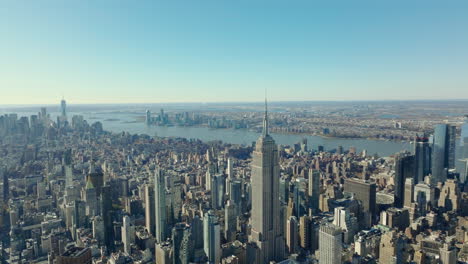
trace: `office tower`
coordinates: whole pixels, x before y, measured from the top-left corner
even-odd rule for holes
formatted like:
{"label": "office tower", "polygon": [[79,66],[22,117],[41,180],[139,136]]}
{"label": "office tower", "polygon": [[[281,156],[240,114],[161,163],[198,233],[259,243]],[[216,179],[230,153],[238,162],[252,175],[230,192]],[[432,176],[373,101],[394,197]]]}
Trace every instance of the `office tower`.
{"label": "office tower", "polygon": [[123,217],[123,222],[121,231],[122,241],[124,245],[124,252],[128,254],[131,254],[131,244],[135,242],[135,230],[134,226],[131,225],[131,221],[129,215],[128,217],[127,215]]}
{"label": "office tower", "polygon": [[66,111],[66,102],[63,98],[61,101],[61,117],[66,119],[67,116]]}
{"label": "office tower", "polygon": [[461,136],[460,143],[462,154],[460,155],[462,159],[468,159],[468,115],[465,115],[465,118],[464,122],[461,127]]}
{"label": "office tower", "polygon": [[436,181],[437,182],[444,182],[447,178],[447,170],[455,167],[455,126],[447,125],[443,124],[435,125],[434,131],[432,159],[432,174]]}
{"label": "office tower", "polygon": [[[460,172],[460,179],[461,183],[466,183],[468,178],[468,158],[465,158],[460,160],[461,165]],[[467,152],[466,156],[468,156],[468,138],[466,138],[466,145],[463,147],[466,148]]]}
{"label": "office tower", "polygon": [[379,259],[383,260],[387,263],[396,264],[405,263],[405,257],[404,253],[406,245],[405,239],[399,234],[395,231],[392,230],[382,235],[380,243],[379,255]]}
{"label": "office tower", "polygon": [[93,161],[91,161],[89,172],[86,176],[86,182],[90,181],[96,190],[96,194],[98,198],[101,194],[102,188],[104,184],[104,175],[102,171],[99,167],[94,166]]}
{"label": "office tower", "polygon": [[211,204],[212,208],[216,209],[220,209],[223,207],[224,203],[224,195],[225,193],[224,188],[225,180],[223,175],[221,174],[216,174],[211,177],[212,182],[211,185]]}
{"label": "office tower", "polygon": [[446,152],[447,158],[446,156],[447,162],[447,169],[451,169],[455,168],[455,161],[456,143],[455,145],[456,137],[456,126],[451,125],[447,125],[447,143],[446,147],[447,151]]}
{"label": "office tower", "polygon": [[440,255],[440,260],[441,264],[456,264],[457,262],[457,249],[447,243],[443,243],[445,244],[439,249]]}
{"label": "office tower", "polygon": [[204,249],[205,253],[208,258],[208,264],[214,264],[219,263],[221,258],[221,249],[220,244],[221,246],[220,233],[220,226],[217,218],[213,211],[208,211],[204,217],[204,224],[203,222],[204,228],[203,233],[204,241]]}
{"label": "office tower", "polygon": [[114,240],[115,236],[114,235],[113,221],[112,200],[111,196],[113,194],[109,185],[106,185],[102,187],[102,191],[100,199],[101,199],[101,215],[103,219],[105,231],[104,235],[105,237],[105,243],[107,247],[107,248],[112,249],[114,248]]}
{"label": "office tower", "polygon": [[358,179],[354,179],[350,178],[345,180],[344,191],[349,193],[353,193],[355,199],[360,200],[362,203],[364,215],[364,219],[359,219],[360,221],[361,227],[370,227],[375,220],[376,212],[376,185],[375,183]]}
{"label": "office tower", "polygon": [[416,184],[423,181],[425,176],[430,175],[431,165],[431,148],[429,144],[429,140],[425,135],[422,137],[416,137],[414,145],[415,145],[414,156],[415,154],[415,167],[414,184]]}
{"label": "office tower", "polygon": [[[465,115],[464,118],[464,122],[461,126],[461,131],[460,146],[465,146],[466,143],[465,138],[468,138],[468,115]],[[468,158],[466,155],[465,158]]]}
{"label": "office tower", "polygon": [[99,245],[104,245],[104,239],[105,239],[104,235],[105,229],[103,220],[101,216],[95,216],[92,221],[93,238],[97,240]]}
{"label": "office tower", "polygon": [[405,182],[404,195],[404,207],[407,208],[411,208],[413,202],[414,192],[414,183],[413,185],[414,179],[412,178],[406,178]]}
{"label": "office tower", "polygon": [[73,180],[72,161],[72,151],[71,149],[67,149],[64,153],[62,159],[63,170],[65,175],[65,187],[68,187],[73,186]]}
{"label": "office tower", "polygon": [[145,227],[148,232],[154,236],[155,234],[155,201],[154,194],[155,194],[153,185],[147,184],[146,184],[144,189],[145,195],[144,201],[145,203]]}
{"label": "office tower", "polygon": [[337,264],[342,263],[341,259],[342,253],[342,232],[340,228],[336,226],[331,224],[329,224],[320,226],[319,239],[319,264]]}
{"label": "office tower", "polygon": [[290,216],[286,224],[286,244],[289,255],[290,254],[296,253],[298,250],[298,243],[299,239],[298,232],[298,222],[296,217],[294,216]]}
{"label": "office tower", "polygon": [[293,183],[293,196],[295,207],[294,215],[298,218],[299,217],[303,215],[308,213],[308,201],[309,201],[307,193],[307,184],[304,178],[296,178],[296,179]]}
{"label": "office tower", "polygon": [[257,141],[253,154],[251,183],[252,185],[252,202],[251,220],[252,224],[251,235],[248,240],[255,243],[258,248],[257,252],[258,256],[256,259],[261,263],[267,263],[271,261],[278,261],[283,260],[285,247],[283,234],[281,231],[281,211],[279,197],[279,180],[280,176],[278,156],[278,149],[273,138],[268,134],[268,119],[266,105],[265,103],[265,114],[263,122],[263,130],[262,134]]}
{"label": "office tower", "polygon": [[226,178],[225,189],[227,195],[229,196],[230,194],[230,190],[231,184],[230,186],[230,181],[234,179],[233,170],[232,158],[228,158],[227,162],[226,171]]}
{"label": "office tower", "polygon": [[347,244],[349,244],[353,242],[355,233],[357,232],[358,228],[357,218],[351,216],[348,208],[340,207],[336,207],[334,210],[334,219],[333,224],[341,229],[343,233],[343,242]]}
{"label": "office tower", "polygon": [[43,121],[49,120],[48,119],[47,111],[46,107],[41,107],[40,116]]}
{"label": "office tower", "polygon": [[225,222],[224,235],[227,242],[230,242],[235,240],[236,238],[237,224],[237,215],[238,217],[236,206],[231,200],[228,200],[225,207]]}
{"label": "office tower", "polygon": [[404,198],[404,190],[405,182],[406,178],[413,177],[415,171],[414,168],[414,156],[406,152],[403,152],[396,155],[395,160],[395,172],[394,183],[395,187],[394,196],[394,203],[395,207],[399,208],[403,208]]}
{"label": "office tower", "polygon": [[242,213],[242,181],[239,179],[231,179],[229,182],[230,187],[229,198],[232,202],[232,203],[236,205],[236,214],[239,215]]}
{"label": "office tower", "polygon": [[426,207],[427,201],[426,194],[423,192],[418,192],[417,194],[416,192],[416,197],[415,199],[418,216],[425,216],[426,214]]}
{"label": "office tower", "polygon": [[320,185],[320,172],[316,170],[310,169],[309,169],[308,190],[309,199],[310,203],[310,208],[311,208],[313,213],[314,213],[318,212],[319,208]]}
{"label": "office tower", "polygon": [[300,147],[302,152],[306,152],[308,151],[307,142],[307,138],[303,138],[300,143]]}
{"label": "office tower", "polygon": [[173,260],[172,264],[189,264],[192,256],[192,251],[193,249],[191,232],[189,227],[184,223],[177,223],[172,230],[172,240]]}
{"label": "office tower", "polygon": [[151,114],[150,110],[146,110],[146,117],[145,122],[148,126],[149,125],[151,124]]}
{"label": "office tower", "polygon": [[96,193],[96,189],[93,185],[91,181],[88,179],[86,183],[86,185],[82,190],[82,198],[86,203],[86,214],[88,217],[92,217],[99,214],[99,210],[98,197]]}
{"label": "office tower", "polygon": [[157,168],[155,172],[155,177],[154,182],[155,186],[154,189],[155,195],[154,193],[155,203],[155,237],[157,243],[161,243],[167,239],[167,232],[168,228],[167,228],[166,205],[166,194],[165,179],[163,173],[161,169]]}
{"label": "office tower", "polygon": [[310,216],[301,216],[299,220],[299,240],[301,248],[302,248],[306,250],[311,250],[312,240],[312,231],[313,227],[312,224],[312,220]]}
{"label": "office tower", "polygon": [[193,243],[194,241],[193,245],[195,249],[203,249],[204,244],[203,239],[204,232],[203,231],[203,220],[197,215],[195,215],[191,222],[191,228]]}
{"label": "office tower", "polygon": [[6,168],[7,167],[4,167],[0,166],[0,177],[2,180],[2,197],[1,197],[4,202],[7,202],[9,198],[9,187],[8,172]]}
{"label": "office tower", "polygon": [[73,203],[73,226],[77,227],[78,228],[84,227],[86,223],[86,204],[84,201],[80,200],[75,200]]}
{"label": "office tower", "polygon": [[289,178],[287,177],[281,177],[279,181],[279,194],[280,204],[283,205],[287,204],[289,199]]}
{"label": "office tower", "polygon": [[227,163],[227,168],[226,172],[228,179],[230,179],[234,178],[233,163],[233,162],[231,158],[228,158]]}

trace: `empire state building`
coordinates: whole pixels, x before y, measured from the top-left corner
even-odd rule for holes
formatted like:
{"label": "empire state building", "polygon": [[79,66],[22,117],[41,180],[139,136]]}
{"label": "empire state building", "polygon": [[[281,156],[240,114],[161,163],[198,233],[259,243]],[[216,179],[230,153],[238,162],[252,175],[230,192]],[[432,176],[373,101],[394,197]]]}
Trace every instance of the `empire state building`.
{"label": "empire state building", "polygon": [[285,246],[283,232],[281,226],[281,210],[279,198],[279,181],[280,173],[278,157],[278,149],[274,139],[268,134],[268,119],[267,106],[265,101],[265,114],[263,122],[263,131],[256,143],[256,147],[253,152],[252,171],[251,181],[253,193],[252,198],[251,223],[252,227],[249,242],[256,245],[255,263],[268,263],[271,261],[280,261],[284,259],[284,254]]}

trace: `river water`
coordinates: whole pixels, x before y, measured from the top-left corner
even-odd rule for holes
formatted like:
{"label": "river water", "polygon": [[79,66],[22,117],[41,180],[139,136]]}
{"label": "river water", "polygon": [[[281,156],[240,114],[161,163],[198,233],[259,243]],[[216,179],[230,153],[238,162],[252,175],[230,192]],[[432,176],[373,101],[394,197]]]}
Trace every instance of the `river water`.
{"label": "river water", "polygon": [[[192,138],[207,141],[219,140],[228,143],[249,145],[259,137],[259,133],[245,129],[215,129],[204,127],[185,127],[173,126],[169,127],[163,126],[148,126],[143,122],[135,122],[135,117],[132,115],[118,115],[113,114],[113,118],[120,120],[108,121],[111,119],[102,115],[94,115],[93,119],[87,121],[99,121],[103,123],[104,129],[114,132],[120,132],[125,131],[130,133],[145,134],[152,136]],[[412,150],[412,145],[406,142],[384,141],[379,140],[357,139],[326,138],[324,137],[309,135],[285,134],[271,133],[277,144],[288,145],[292,145],[298,142],[303,138],[307,138],[308,144],[308,148],[317,149],[319,145],[328,150],[336,149],[338,146],[342,146],[346,150],[354,146],[358,151],[367,150],[368,154],[372,154],[376,153],[380,156],[388,156],[403,150]]]}
{"label": "river water", "polygon": [[[78,114],[82,115],[90,124],[97,121],[102,122],[105,130],[119,133],[124,131],[135,134],[147,134],[151,136],[192,138],[207,141],[219,140],[228,143],[249,145],[259,137],[259,133],[245,129],[213,129],[205,127],[180,127],[174,126],[170,127],[154,126],[149,127],[143,122],[136,120],[144,116],[144,112],[136,111],[84,111],[68,112],[69,117]],[[412,145],[407,142],[383,141],[379,140],[357,139],[325,138],[320,136],[271,133],[277,144],[290,145],[297,143],[303,138],[307,138],[308,144],[308,148],[317,150],[318,146],[322,146],[327,150],[331,150],[335,149],[339,146],[343,146],[344,150],[348,150],[351,147],[355,147],[358,151],[367,150],[368,154],[377,154],[380,156],[388,156],[403,150],[412,150]],[[17,111],[19,116],[29,116],[38,112],[23,112]],[[50,112],[51,118],[56,118],[58,111]],[[2,114],[8,112],[0,111]]]}

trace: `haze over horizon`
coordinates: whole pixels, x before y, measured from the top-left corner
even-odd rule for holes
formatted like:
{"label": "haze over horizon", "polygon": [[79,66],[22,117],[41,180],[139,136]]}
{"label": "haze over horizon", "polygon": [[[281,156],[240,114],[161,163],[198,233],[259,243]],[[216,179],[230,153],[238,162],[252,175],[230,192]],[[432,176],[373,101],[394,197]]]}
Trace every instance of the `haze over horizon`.
{"label": "haze over horizon", "polygon": [[82,104],[237,102],[260,102],[267,87],[269,101],[326,101],[427,100],[468,99],[468,15],[468,1],[439,2],[435,1],[394,1],[388,3],[365,0],[341,3],[297,1],[293,4],[280,1],[259,2],[239,1],[209,1],[157,3],[150,1],[128,2],[98,1],[63,2],[50,0],[38,2],[16,2],[0,5],[0,57],[0,90],[0,105],[23,104],[56,104],[63,97],[71,104]]}

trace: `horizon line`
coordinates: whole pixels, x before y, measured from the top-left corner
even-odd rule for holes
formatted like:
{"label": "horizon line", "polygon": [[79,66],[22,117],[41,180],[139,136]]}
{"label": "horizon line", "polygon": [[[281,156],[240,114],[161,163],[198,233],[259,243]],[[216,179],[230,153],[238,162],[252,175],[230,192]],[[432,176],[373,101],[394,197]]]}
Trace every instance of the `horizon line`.
{"label": "horizon line", "polygon": [[[464,99],[379,99],[357,100],[290,100],[268,100],[269,103],[303,103],[326,102],[342,102],[346,103],[353,102],[461,102],[468,101],[468,98]],[[237,103],[246,104],[264,104],[264,101],[205,101],[207,102],[198,101],[182,102],[184,101],[162,102],[117,102],[113,103],[109,102],[82,103],[84,102],[74,103],[70,103],[65,99],[61,99],[67,101],[67,106],[72,105],[136,105],[153,104],[151,105],[160,104],[233,104]],[[60,100],[56,103],[0,103],[0,107],[10,107],[35,106],[39,106],[60,105]]]}

